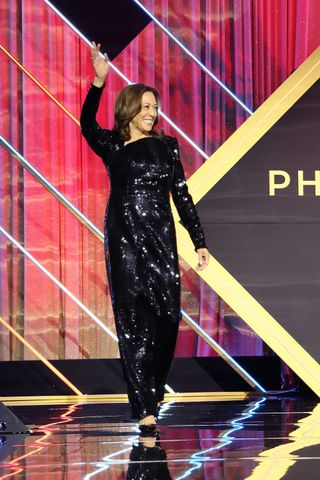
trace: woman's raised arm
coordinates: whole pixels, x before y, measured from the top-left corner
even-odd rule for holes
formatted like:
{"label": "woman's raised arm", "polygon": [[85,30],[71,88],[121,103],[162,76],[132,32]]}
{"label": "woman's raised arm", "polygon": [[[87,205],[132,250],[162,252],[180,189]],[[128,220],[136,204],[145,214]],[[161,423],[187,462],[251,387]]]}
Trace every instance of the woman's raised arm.
{"label": "woman's raised arm", "polygon": [[91,53],[91,57],[93,66],[96,74],[93,84],[98,87],[101,87],[104,83],[107,76],[110,68],[109,61],[108,57],[106,53],[102,56],[100,54],[100,50],[101,44],[95,44],[95,42],[92,42]]}
{"label": "woman's raised arm", "polygon": [[100,56],[100,44],[96,44],[92,41],[91,56],[92,62],[95,72],[95,77],[87,94],[86,98],[82,107],[80,119],[81,130],[89,145],[99,156],[103,157],[110,147],[110,142],[112,142],[112,130],[102,129],[96,120],[96,116],[98,109],[102,92],[104,88],[106,79],[110,66],[108,63],[108,59],[107,54]]}

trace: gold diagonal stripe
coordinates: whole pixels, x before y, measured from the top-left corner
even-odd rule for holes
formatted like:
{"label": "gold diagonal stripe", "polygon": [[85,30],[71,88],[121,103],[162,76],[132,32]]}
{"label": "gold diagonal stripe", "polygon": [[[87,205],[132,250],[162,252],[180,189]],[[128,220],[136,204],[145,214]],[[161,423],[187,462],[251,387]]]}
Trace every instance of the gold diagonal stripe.
{"label": "gold diagonal stripe", "polygon": [[[282,326],[256,301],[254,297],[247,292],[237,280],[212,256],[206,269],[199,273],[206,283],[237,312],[240,317],[288,364],[320,397],[320,366],[300,345],[294,338],[290,336]],[[196,265],[197,257],[192,248],[188,234],[180,224],[176,224],[178,243],[179,255],[187,262],[191,265]]]}
{"label": "gold diagonal stripe", "polygon": [[0,323],[7,329],[29,350],[43,363],[64,383],[76,394],[82,396],[82,392],[74,385],[49,361],[37,350],[26,340],[7,322],[0,316]]}
{"label": "gold diagonal stripe", "polygon": [[[188,181],[189,190],[196,204],[248,151],[292,106],[320,77],[320,48],[318,48],[254,113],[193,175]],[[261,305],[215,258],[211,256],[208,268],[198,273],[237,313],[296,373],[316,394],[320,397],[320,365]],[[194,251],[189,235],[178,221],[177,212],[171,199],[171,203],[176,223],[177,239],[179,253],[184,260],[192,266],[197,263],[197,256]]]}
{"label": "gold diagonal stripe", "polygon": [[293,105],[320,77],[320,47],[319,47],[257,110],[229,137],[226,141],[188,180],[188,185],[193,197],[195,204],[201,199],[249,150]]}
{"label": "gold diagonal stripe", "polygon": [[57,106],[63,110],[66,115],[70,118],[80,127],[80,123],[78,119],[60,102],[59,101],[55,96],[51,94],[49,90],[40,83],[22,64],[4,47],[0,43],[0,50],[8,56],[18,67],[20,69],[47,95]]}

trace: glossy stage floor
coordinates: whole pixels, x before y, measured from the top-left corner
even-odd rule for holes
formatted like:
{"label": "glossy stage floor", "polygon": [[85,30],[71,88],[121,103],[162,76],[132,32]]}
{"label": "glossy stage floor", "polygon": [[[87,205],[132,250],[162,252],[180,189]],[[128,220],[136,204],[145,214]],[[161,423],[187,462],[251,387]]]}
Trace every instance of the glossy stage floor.
{"label": "glossy stage floor", "polygon": [[0,479],[95,479],[127,479],[160,480],[164,479],[249,480],[303,479],[311,480],[320,478],[320,406],[315,399],[308,397],[274,397],[238,398],[225,396],[208,401],[205,397],[182,402],[170,401],[163,404],[159,421],[159,435],[157,439],[139,438],[137,425],[130,420],[129,406],[125,403],[110,403],[102,400],[77,403],[39,400],[5,402],[10,408],[32,431],[29,435],[0,437]]}

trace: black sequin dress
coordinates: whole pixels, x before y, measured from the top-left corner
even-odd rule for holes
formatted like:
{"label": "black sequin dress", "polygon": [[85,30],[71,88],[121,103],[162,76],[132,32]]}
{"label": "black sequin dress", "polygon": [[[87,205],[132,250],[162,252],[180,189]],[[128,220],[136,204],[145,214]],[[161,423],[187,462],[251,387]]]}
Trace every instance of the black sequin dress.
{"label": "black sequin dress", "polygon": [[80,119],[82,132],[91,148],[102,158],[110,179],[110,193],[105,216],[105,254],[108,280],[119,344],[119,348],[133,419],[156,414],[156,403],[163,399],[165,385],[174,353],[179,323],[181,319],[180,304],[180,277],[175,228],[169,200],[170,191],[183,225],[187,228],[196,250],[205,246],[204,234],[191,196],[187,186],[176,139],[168,136],[143,138],[126,145],[116,132],[101,128],[95,120],[103,87],[91,85],[83,105]]}

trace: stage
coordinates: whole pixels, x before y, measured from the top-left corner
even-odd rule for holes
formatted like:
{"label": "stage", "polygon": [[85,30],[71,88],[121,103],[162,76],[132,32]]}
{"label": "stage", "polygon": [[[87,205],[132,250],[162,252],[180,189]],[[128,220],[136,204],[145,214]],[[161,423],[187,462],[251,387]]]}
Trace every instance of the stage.
{"label": "stage", "polygon": [[10,443],[11,455],[1,461],[0,478],[61,479],[130,479],[159,480],[163,479],[260,480],[287,478],[293,480],[315,480],[319,479],[320,459],[320,407],[315,398],[290,396],[238,398],[226,395],[214,398],[195,397],[187,401],[169,401],[163,403],[159,420],[159,435],[156,439],[148,438],[139,440],[138,424],[131,422],[128,404],[90,398],[86,401],[48,398],[11,400],[6,403],[26,424],[33,432],[23,438],[8,435],[7,440],[2,436],[2,444]]}

